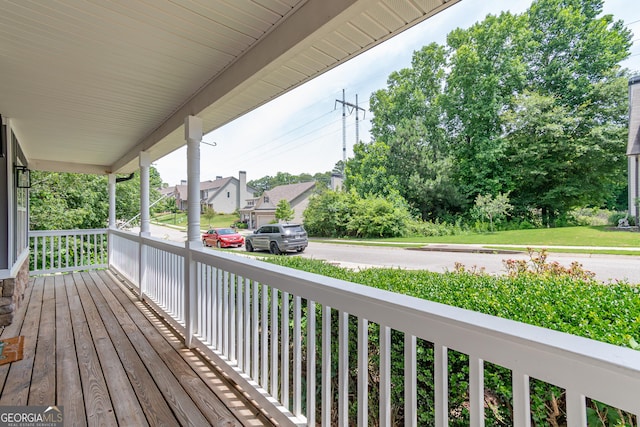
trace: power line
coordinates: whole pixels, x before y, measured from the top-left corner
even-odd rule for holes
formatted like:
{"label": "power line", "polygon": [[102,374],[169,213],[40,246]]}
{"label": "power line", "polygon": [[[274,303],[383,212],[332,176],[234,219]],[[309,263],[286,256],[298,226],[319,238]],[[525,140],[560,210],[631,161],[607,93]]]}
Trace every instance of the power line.
{"label": "power line", "polygon": [[[244,157],[244,160],[251,160],[260,156],[267,151],[269,151],[271,155],[279,152],[278,150],[303,139],[307,136],[315,133],[327,127],[327,125],[323,125],[319,127],[314,128],[303,134],[299,135],[292,139],[283,142],[275,146],[269,148],[265,148],[266,145],[275,143],[280,138],[276,138],[270,141],[266,144],[262,145],[261,149],[255,150],[250,154]],[[307,125],[326,115],[326,114],[318,118],[309,121],[305,124]],[[329,125],[335,123],[340,119],[329,122]],[[304,126],[301,126],[296,129],[302,128]],[[288,134],[292,132],[287,132]]]}

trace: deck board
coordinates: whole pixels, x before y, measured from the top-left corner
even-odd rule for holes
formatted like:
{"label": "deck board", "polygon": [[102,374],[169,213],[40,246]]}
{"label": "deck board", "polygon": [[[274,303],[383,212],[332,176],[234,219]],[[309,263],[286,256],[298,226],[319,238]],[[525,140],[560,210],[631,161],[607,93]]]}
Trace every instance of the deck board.
{"label": "deck board", "polygon": [[[106,383],[89,326],[88,321],[95,320],[91,317],[87,317],[74,281],[73,285],[67,286],[67,293],[70,306],[71,318],[80,374],[87,421],[88,425],[117,425],[116,419]],[[74,275],[74,279],[78,276]]]}
{"label": "deck board", "polygon": [[[127,423],[141,426],[148,425],[131,383],[119,356],[120,351],[116,342],[112,341],[110,336],[117,335],[117,322],[108,317],[103,317],[96,305],[100,306],[100,301],[94,301],[88,289],[94,284],[87,285],[82,275],[75,275],[75,281],[76,287],[86,315],[98,357],[100,361],[117,420],[120,424]],[[125,355],[124,360],[128,360]],[[175,424],[175,419],[171,420]],[[161,402],[158,402],[159,407]]]}
{"label": "deck board", "polygon": [[56,405],[64,407],[65,425],[79,426],[116,425],[183,425],[254,426],[273,425],[261,415],[260,409],[251,405],[217,368],[209,365],[200,354],[184,347],[181,338],[107,271],[37,277],[31,280],[13,323],[1,330],[0,337],[5,338],[21,335],[25,337],[24,358],[19,361],[0,366],[0,405]]}
{"label": "deck board", "polygon": [[31,386],[29,390],[28,404],[41,406],[46,405],[55,400],[56,382],[56,371],[50,367],[55,366],[56,348],[56,339],[55,332],[56,328],[55,309],[56,304],[55,297],[55,284],[50,282],[45,284],[43,291],[42,309],[40,319],[40,326],[38,330],[38,335],[31,382]]}
{"label": "deck board", "polygon": [[71,316],[65,283],[65,279],[69,279],[69,283],[73,284],[73,275],[57,275],[54,279],[55,284],[56,312],[56,325],[61,325],[56,330],[56,375],[57,379],[56,400],[60,405],[64,407],[65,415],[70,425],[81,427],[87,425],[85,408],[83,399],[76,398],[82,395],[82,386],[77,360],[76,350],[71,321]]}

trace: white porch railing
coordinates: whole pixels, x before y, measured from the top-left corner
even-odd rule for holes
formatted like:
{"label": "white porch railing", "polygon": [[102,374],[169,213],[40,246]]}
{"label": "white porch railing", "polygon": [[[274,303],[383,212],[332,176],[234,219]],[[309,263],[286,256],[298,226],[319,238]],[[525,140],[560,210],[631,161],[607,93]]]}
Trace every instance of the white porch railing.
{"label": "white porch railing", "polygon": [[[510,370],[512,381],[513,425],[530,426],[530,377],[552,384],[565,390],[567,426],[585,427],[587,397],[636,415],[640,414],[640,353],[633,350],[326,277],[272,265],[225,252],[187,248],[162,241],[110,230],[112,272],[120,273],[141,290],[141,296],[171,317],[186,337],[186,342],[199,347],[216,361],[230,365],[229,373],[263,407],[277,410],[269,413],[280,422],[312,425],[349,425],[349,408],[357,404],[357,425],[364,426],[377,419],[382,426],[393,425],[392,388],[404,387],[405,425],[417,426],[418,401],[417,374],[422,370],[432,371],[433,407],[435,418],[430,424],[446,426],[452,410],[451,399],[461,398],[469,412],[469,424],[475,426],[485,425],[485,361]],[[454,351],[468,356],[468,385],[463,396],[449,396],[452,391],[448,360]],[[434,356],[434,366],[418,366],[417,348],[429,342]],[[391,384],[391,372],[398,363],[404,363],[404,384]],[[379,395],[370,397],[370,377],[379,378]],[[369,342],[372,331],[379,331],[379,339],[372,348]],[[378,402],[379,413],[370,414],[369,402]],[[137,272],[130,262],[137,257],[141,260]],[[398,345],[404,348],[398,359]],[[349,382],[349,373],[357,378]]]}
{"label": "white porch railing", "polygon": [[86,270],[100,268],[106,268],[108,264],[107,235],[107,229],[91,229],[87,230],[61,230],[29,231],[29,241],[31,253],[31,262],[30,275]]}

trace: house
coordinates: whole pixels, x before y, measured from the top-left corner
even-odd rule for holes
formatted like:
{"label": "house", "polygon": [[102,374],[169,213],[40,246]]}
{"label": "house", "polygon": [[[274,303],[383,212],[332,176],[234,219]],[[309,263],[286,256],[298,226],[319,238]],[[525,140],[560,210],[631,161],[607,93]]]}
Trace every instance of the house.
{"label": "house", "polygon": [[[0,407],[63,407],[68,425],[349,425],[352,414],[356,425],[392,426],[392,414],[405,413],[405,425],[416,426],[418,405],[433,405],[435,427],[447,426],[450,415],[463,409],[449,405],[451,381],[469,383],[462,395],[471,426],[484,426],[486,403],[484,365],[497,364],[512,381],[512,400],[507,403],[515,426],[531,426],[531,380],[548,382],[563,390],[567,427],[587,426],[586,404],[593,399],[640,416],[640,359],[637,351],[315,274],[311,274],[220,251],[205,250],[200,240],[200,143],[206,134],[452,5],[474,6],[457,0],[293,0],[238,2],[211,0],[204,2],[90,2],[83,0],[59,0],[55,2],[0,2],[3,35],[0,59],[0,304],[1,338],[24,336],[24,358],[0,366]],[[28,231],[30,170],[100,174],[108,176],[109,220],[107,229]],[[153,161],[185,145],[189,186],[187,243],[179,245],[150,236],[149,169]],[[140,171],[140,233],[117,230],[115,218],[117,175]],[[418,399],[417,370],[430,369],[426,379],[434,400]],[[468,374],[450,373],[449,355],[468,358]],[[430,366],[418,365],[417,344],[427,343],[435,358]],[[392,383],[392,370],[403,369],[404,380]],[[402,409],[394,398],[403,394]]]}
{"label": "house", "polygon": [[[231,214],[238,211],[246,199],[252,196],[255,190],[247,184],[245,171],[240,171],[238,178],[232,177],[223,178],[219,176],[214,180],[209,180],[200,182],[200,200],[201,210],[207,207],[212,208],[216,213]],[[183,180],[179,185],[160,190],[162,194],[169,194],[176,198],[176,206],[179,210],[183,211],[187,210],[188,204],[187,180]]]}
{"label": "house", "polygon": [[276,220],[275,214],[278,203],[282,200],[286,200],[294,211],[294,217],[291,221],[301,223],[303,220],[303,213],[308,205],[309,198],[313,193],[316,185],[315,181],[278,186],[270,190],[264,192],[261,196],[247,199],[245,207],[240,210],[241,220],[247,222],[249,228],[257,228],[262,225],[270,223]]}

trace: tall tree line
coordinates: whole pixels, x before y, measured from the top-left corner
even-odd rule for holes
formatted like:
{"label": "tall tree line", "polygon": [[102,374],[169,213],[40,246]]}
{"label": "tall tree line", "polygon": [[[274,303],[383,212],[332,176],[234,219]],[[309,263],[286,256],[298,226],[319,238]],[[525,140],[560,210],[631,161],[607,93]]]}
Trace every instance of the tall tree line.
{"label": "tall tree line", "polygon": [[603,0],[535,0],[525,13],[491,15],[467,29],[457,29],[449,33],[445,45],[430,44],[415,52],[410,67],[391,73],[386,88],[374,92],[370,98],[373,143],[356,143],[353,158],[347,161],[345,186],[363,197],[370,195],[404,199],[424,219],[447,219],[468,211],[478,195],[508,194],[514,214],[523,218],[536,214],[548,225],[575,207],[590,206],[611,206],[626,184],[627,92],[628,73],[617,64],[629,56],[632,34],[621,22],[602,14]]}

